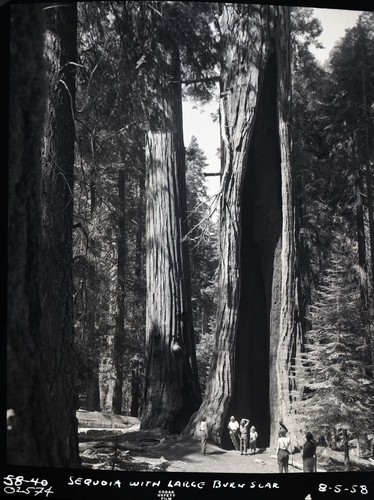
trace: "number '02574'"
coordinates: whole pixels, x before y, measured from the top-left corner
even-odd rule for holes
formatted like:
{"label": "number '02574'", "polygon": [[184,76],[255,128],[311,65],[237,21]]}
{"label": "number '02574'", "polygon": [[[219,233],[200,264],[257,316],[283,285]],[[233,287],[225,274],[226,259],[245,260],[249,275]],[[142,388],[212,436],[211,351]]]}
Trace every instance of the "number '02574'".
{"label": "number '02574'", "polygon": [[318,491],[321,492],[330,492],[339,493],[345,491],[353,494],[356,493],[363,495],[367,495],[369,493],[368,489],[366,485],[353,485],[349,487],[344,487],[343,485],[339,484],[333,486],[329,486],[323,483],[320,483],[319,486]]}

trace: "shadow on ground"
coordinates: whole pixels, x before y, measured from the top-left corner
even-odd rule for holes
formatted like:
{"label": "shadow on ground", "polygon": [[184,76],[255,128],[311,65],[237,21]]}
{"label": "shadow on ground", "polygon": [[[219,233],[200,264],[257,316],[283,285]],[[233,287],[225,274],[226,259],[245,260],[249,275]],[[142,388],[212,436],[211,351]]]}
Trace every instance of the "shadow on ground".
{"label": "shadow on ground", "polygon": [[[219,473],[223,472],[232,473],[278,473],[278,467],[275,455],[275,450],[262,448],[255,454],[245,456],[234,450],[225,450],[208,441],[206,456],[200,453],[200,441],[191,437],[171,435],[162,429],[137,430],[129,429],[112,429],[90,430],[80,429],[79,438],[79,444],[82,467],[91,469],[151,472],[210,472]],[[318,451],[318,468],[327,472],[344,472],[344,467],[343,453],[321,448]],[[351,459],[351,471],[373,471],[374,467],[368,460],[356,458],[352,452]],[[293,456],[292,472],[302,472],[302,463],[301,452]]]}

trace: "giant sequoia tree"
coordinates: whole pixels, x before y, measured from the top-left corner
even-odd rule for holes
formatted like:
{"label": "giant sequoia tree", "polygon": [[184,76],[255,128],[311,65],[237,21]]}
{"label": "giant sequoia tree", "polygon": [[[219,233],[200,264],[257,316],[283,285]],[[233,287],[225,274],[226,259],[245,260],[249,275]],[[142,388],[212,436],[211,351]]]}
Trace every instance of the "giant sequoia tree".
{"label": "giant sequoia tree", "polygon": [[214,59],[211,55],[211,34],[209,26],[210,18],[204,14],[204,8],[200,5],[196,11],[193,3],[157,2],[150,6],[151,46],[154,62],[150,65],[149,90],[152,94],[153,102],[149,116],[149,130],[146,143],[146,165],[147,173],[146,202],[146,273],[147,277],[146,328],[147,357],[144,410],[142,423],[143,427],[160,426],[176,432],[184,428],[193,412],[199,407],[201,400],[197,369],[192,317],[189,260],[186,237],[187,233],[185,162],[182,121],[182,71],[199,71],[203,65],[208,69],[214,65]]}
{"label": "giant sequoia tree", "polygon": [[[9,206],[8,275],[8,379],[7,404],[13,416],[8,432],[8,461],[13,464],[47,466],[79,466],[75,411],[73,397],[71,346],[72,340],[70,273],[71,269],[69,225],[71,219],[69,209],[72,205],[69,171],[72,167],[74,136],[72,132],[72,118],[73,77],[68,75],[68,61],[74,61],[74,43],[75,7],[50,13],[53,62],[57,64],[53,85],[57,86],[50,122],[49,163],[42,168],[40,155],[42,127],[47,94],[43,58],[44,17],[40,5],[12,5],[11,14],[12,39],[11,46]],[[49,170],[53,180],[50,186],[51,204],[41,194],[41,181]],[[46,232],[45,218],[49,217],[50,232]]]}
{"label": "giant sequoia tree", "polygon": [[211,370],[204,402],[196,418],[204,413],[213,426],[213,437],[217,443],[226,444],[226,427],[229,416],[248,417],[259,431],[260,445],[269,445],[270,439],[274,439],[278,419],[282,417],[292,428],[293,423],[294,373],[294,358],[301,340],[297,322],[297,299],[293,205],[292,174],[290,158],[289,116],[290,96],[289,28],[288,8],[282,7],[224,4],[219,22],[222,40],[221,81],[221,104],[220,108],[223,151],[221,212],[220,217],[220,272],[216,343]]}
{"label": "giant sequoia tree", "polygon": [[79,462],[77,455],[77,429],[75,413],[77,403],[74,390],[73,307],[72,256],[73,191],[73,175],[75,152],[75,74],[77,54],[77,12],[76,3],[62,6],[57,5],[46,10],[46,54],[49,84],[47,117],[45,123],[45,140],[43,154],[41,182],[42,225],[41,256],[41,347],[48,379],[51,402],[55,415],[51,423],[58,437],[58,445],[56,451],[56,459],[62,466],[77,466]]}
{"label": "giant sequoia tree", "polygon": [[197,374],[196,358],[193,333],[188,255],[185,238],[187,233],[186,218],[185,164],[182,125],[182,106],[180,61],[178,48],[173,40],[169,38],[163,47],[165,60],[169,59],[171,64],[166,66],[169,73],[169,82],[165,81],[158,97],[158,102],[164,115],[163,124],[148,133],[146,150],[147,160],[147,218],[146,222],[147,236],[147,321],[146,325],[147,341],[147,372],[143,426],[164,426],[172,431],[179,431],[185,426],[192,412],[197,409],[200,403],[200,392]]}
{"label": "giant sequoia tree", "polygon": [[11,14],[12,32],[10,51],[11,70],[10,75],[10,147],[8,219],[8,253],[7,366],[7,408],[15,414],[15,419],[8,431],[7,448],[7,460],[13,464],[26,464],[47,465],[50,458],[45,444],[51,439],[48,429],[48,422],[51,418],[47,382],[43,374],[39,347],[40,329],[40,301],[38,281],[40,242],[40,207],[39,203],[40,163],[40,147],[45,100],[45,83],[43,71],[43,16],[39,5],[13,6]]}

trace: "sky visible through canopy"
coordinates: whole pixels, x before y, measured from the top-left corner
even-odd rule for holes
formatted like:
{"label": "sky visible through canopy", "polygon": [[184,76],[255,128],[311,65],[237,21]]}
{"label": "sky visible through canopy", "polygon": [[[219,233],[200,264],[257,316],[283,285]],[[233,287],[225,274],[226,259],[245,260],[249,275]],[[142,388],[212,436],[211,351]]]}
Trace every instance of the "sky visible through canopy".
{"label": "sky visible through canopy", "polygon": [[[220,172],[220,160],[216,150],[220,147],[220,140],[219,125],[218,121],[214,122],[211,117],[212,113],[216,114],[218,109],[218,98],[204,107],[198,106],[186,101],[183,106],[184,119],[184,140],[186,148],[189,145],[192,135],[196,136],[199,146],[206,154],[208,166],[206,172]],[[323,50],[312,47],[311,51],[320,62],[324,63],[327,59],[331,50],[337,41],[345,35],[345,30],[353,27],[362,11],[347,10],[325,9],[313,9],[315,17],[319,19],[322,25],[323,31],[320,37],[320,41],[324,46]],[[212,196],[219,192],[219,176],[215,177],[207,177],[208,187],[208,195]]]}

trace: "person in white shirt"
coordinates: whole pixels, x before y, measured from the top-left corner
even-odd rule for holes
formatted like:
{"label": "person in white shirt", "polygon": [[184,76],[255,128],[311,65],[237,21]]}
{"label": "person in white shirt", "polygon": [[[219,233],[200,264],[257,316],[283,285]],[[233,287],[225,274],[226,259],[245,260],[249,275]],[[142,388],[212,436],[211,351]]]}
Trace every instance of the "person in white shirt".
{"label": "person in white shirt", "polygon": [[200,428],[201,448],[201,454],[205,455],[206,453],[206,446],[208,434],[208,428],[205,415],[201,419]]}
{"label": "person in white shirt", "polygon": [[255,427],[253,425],[250,429],[249,440],[249,446],[250,454],[252,454],[256,453],[257,449],[257,442],[258,434]]}
{"label": "person in white shirt", "polygon": [[276,449],[279,471],[281,473],[283,472],[288,473],[288,469],[289,457],[291,454],[291,447],[290,438],[286,434],[285,430],[283,429],[279,431],[279,436]]}
{"label": "person in white shirt", "polygon": [[234,416],[231,416],[230,419],[228,426],[230,437],[236,451],[240,450],[239,449],[239,424],[236,420]]}

